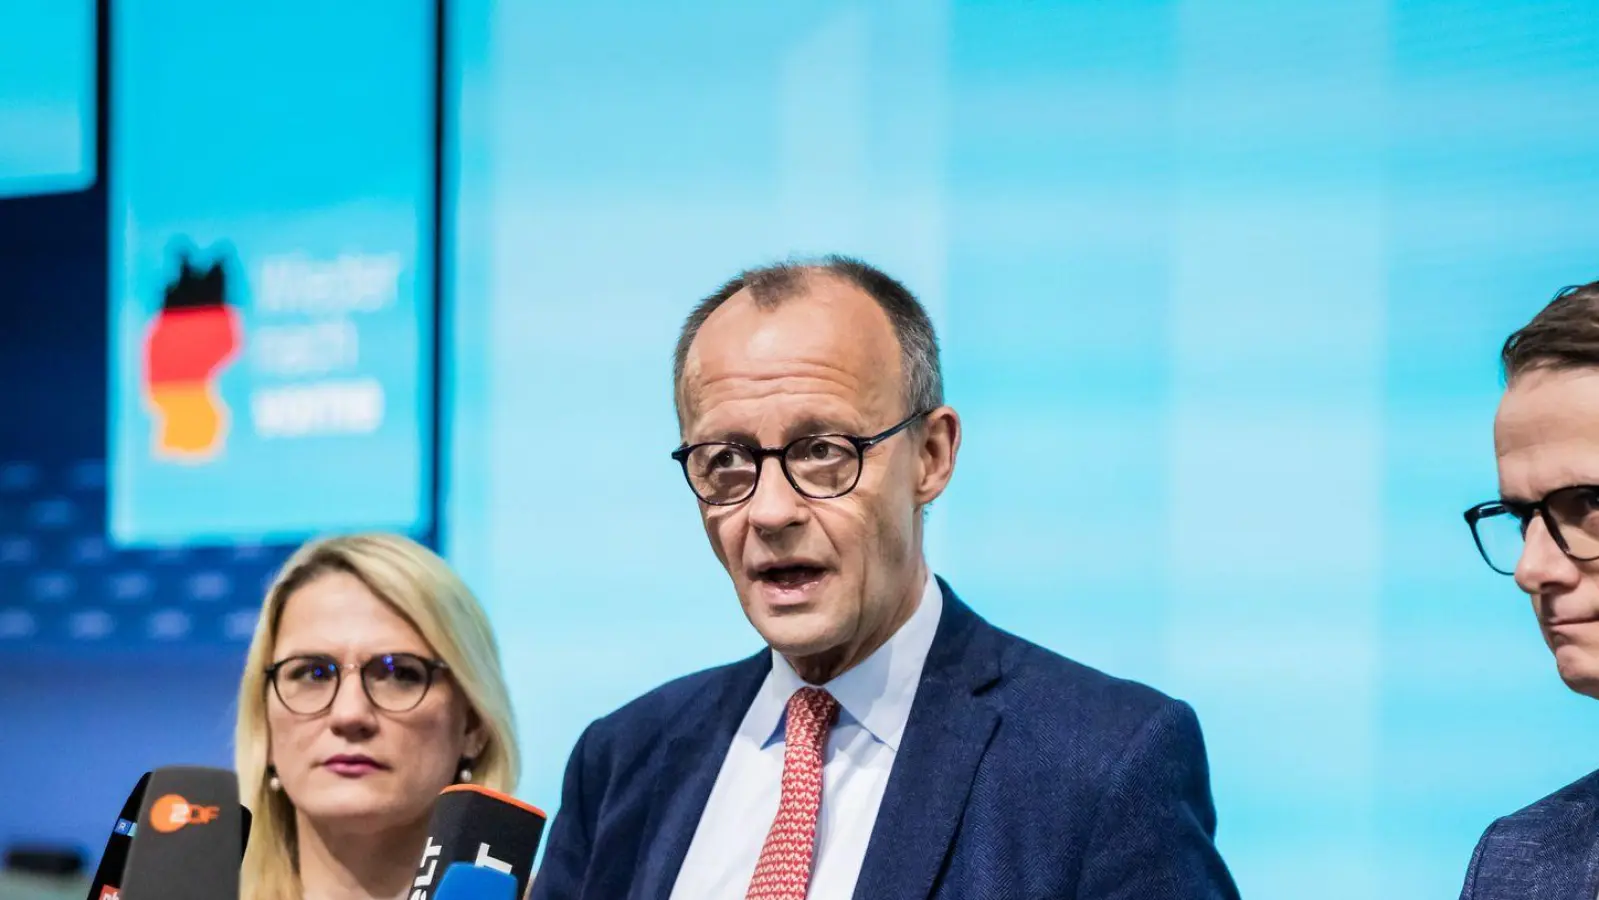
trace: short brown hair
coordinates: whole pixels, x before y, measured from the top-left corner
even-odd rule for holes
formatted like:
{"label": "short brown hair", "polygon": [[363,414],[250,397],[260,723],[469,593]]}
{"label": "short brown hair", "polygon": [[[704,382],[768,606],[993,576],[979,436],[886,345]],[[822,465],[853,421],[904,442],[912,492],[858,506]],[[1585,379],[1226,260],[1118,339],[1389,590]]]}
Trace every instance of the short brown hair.
{"label": "short brown hair", "polygon": [[802,292],[810,275],[829,275],[840,279],[865,292],[882,308],[892,326],[900,347],[906,415],[929,411],[943,405],[943,385],[936,334],[927,311],[906,286],[879,269],[852,257],[832,255],[816,260],[786,262],[746,269],[697,304],[683,325],[675,348],[673,368],[674,393],[680,426],[684,421],[682,383],[688,352],[697,333],[713,312],[739,291],[749,289],[757,306],[770,309]]}
{"label": "short brown hair", "polygon": [[1563,288],[1529,323],[1511,335],[1500,350],[1504,378],[1509,381],[1526,372],[1539,369],[1599,368],[1599,281]]}

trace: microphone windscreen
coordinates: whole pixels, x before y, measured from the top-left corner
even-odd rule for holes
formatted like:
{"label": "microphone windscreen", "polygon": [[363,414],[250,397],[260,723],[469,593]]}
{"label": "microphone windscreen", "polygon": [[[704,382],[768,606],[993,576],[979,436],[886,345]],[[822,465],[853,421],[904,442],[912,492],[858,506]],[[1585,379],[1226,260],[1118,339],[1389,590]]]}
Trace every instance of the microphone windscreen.
{"label": "microphone windscreen", "polygon": [[152,774],[146,772],[140,778],[126,800],[108,838],[87,896],[87,900],[104,900],[108,897],[117,896],[122,882],[130,848],[136,828],[135,824]]}
{"label": "microphone windscreen", "polygon": [[518,900],[516,877],[507,873],[487,867],[457,863],[447,869],[434,894],[434,900]]}
{"label": "microphone windscreen", "polygon": [[429,835],[409,900],[439,900],[436,891],[440,877],[456,864],[489,868],[512,876],[516,883],[515,897],[524,896],[531,877],[533,861],[545,826],[546,816],[541,810],[514,798],[476,785],[467,784],[448,787],[437,798],[429,823]]}
{"label": "microphone windscreen", "polygon": [[169,767],[152,771],[141,803],[121,887],[120,900],[238,900],[239,877],[243,854],[244,812],[239,802],[236,776],[229,770],[203,767]]}

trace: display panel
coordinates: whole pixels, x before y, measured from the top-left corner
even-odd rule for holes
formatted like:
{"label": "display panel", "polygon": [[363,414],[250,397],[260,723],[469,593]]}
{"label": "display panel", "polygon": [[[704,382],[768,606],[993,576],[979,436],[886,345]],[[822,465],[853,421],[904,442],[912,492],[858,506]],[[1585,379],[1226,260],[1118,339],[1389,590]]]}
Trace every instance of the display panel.
{"label": "display panel", "polygon": [[121,545],[289,540],[324,531],[378,527],[420,534],[431,525],[437,63],[434,2],[219,4],[197,0],[130,0],[116,4],[112,19],[113,110],[109,156],[111,352],[109,528]]}

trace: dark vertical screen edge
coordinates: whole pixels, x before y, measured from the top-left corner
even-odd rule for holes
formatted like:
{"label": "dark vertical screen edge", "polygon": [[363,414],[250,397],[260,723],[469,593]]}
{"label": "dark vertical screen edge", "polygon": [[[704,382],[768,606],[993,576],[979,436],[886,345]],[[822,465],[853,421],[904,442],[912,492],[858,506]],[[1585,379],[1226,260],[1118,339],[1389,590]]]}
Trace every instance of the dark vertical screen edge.
{"label": "dark vertical screen edge", "polygon": [[445,279],[447,239],[446,228],[450,218],[446,213],[447,142],[448,32],[447,0],[432,0],[434,26],[432,30],[433,96],[433,139],[432,262],[431,273],[432,311],[430,384],[432,413],[429,420],[429,439],[432,446],[428,476],[429,525],[427,539],[433,549],[442,554],[445,540],[445,467],[447,463],[447,432],[443,422],[447,411],[445,402],[446,330],[447,325]]}

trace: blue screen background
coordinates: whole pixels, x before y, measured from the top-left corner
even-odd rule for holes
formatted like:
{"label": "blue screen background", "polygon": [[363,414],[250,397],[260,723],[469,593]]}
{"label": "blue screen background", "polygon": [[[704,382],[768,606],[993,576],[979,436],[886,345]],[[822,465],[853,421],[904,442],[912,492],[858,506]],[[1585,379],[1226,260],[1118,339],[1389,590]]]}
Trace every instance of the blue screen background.
{"label": "blue screen background", "polygon": [[957,473],[930,526],[929,560],[983,616],[1070,656],[1192,701],[1207,733],[1223,849],[1246,897],[1452,897],[1486,824],[1593,769],[1599,715],[1560,684],[1519,591],[1479,562],[1459,513],[1496,490],[1491,439],[1498,344],[1564,285],[1599,277],[1592,209],[1599,198],[1599,127],[1587,111],[1599,90],[1599,22],[1583,2],[1116,3],[881,2],[781,6],[477,3],[460,11],[489,33],[462,61],[448,552],[489,602],[508,656],[528,762],[524,796],[555,806],[565,757],[586,722],[671,676],[744,656],[760,645],[704,540],[693,503],[667,453],[677,442],[668,372],[675,329],[692,304],[740,267],[794,254],[854,252],[904,279],[930,307],[943,340],[947,394],[967,426]]}
{"label": "blue screen background", "polygon": [[96,52],[95,3],[90,0],[0,0],[0,198],[79,190],[95,181],[96,110]]}

